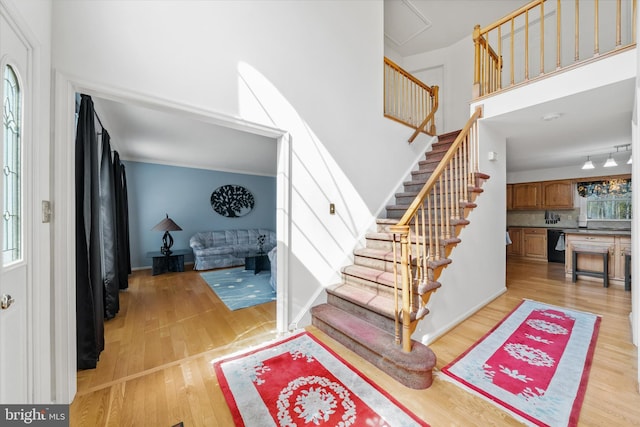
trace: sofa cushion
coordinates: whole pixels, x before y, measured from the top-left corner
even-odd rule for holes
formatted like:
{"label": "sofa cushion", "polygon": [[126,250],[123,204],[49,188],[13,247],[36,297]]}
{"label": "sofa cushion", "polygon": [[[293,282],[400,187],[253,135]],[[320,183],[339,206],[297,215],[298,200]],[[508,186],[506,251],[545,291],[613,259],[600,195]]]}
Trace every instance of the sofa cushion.
{"label": "sofa cushion", "polygon": [[201,249],[194,252],[199,256],[206,256],[219,255],[234,254],[234,247],[228,246],[224,247],[210,247]]}

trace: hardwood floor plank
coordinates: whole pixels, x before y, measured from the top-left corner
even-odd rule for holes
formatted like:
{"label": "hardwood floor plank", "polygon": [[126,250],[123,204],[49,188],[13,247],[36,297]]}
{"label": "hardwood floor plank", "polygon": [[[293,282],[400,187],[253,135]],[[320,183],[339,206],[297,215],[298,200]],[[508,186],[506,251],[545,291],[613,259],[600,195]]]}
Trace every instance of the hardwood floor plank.
{"label": "hardwood floor plank", "polygon": [[[129,290],[121,293],[121,309],[119,315],[105,324],[106,348],[96,369],[78,372],[78,393],[70,408],[71,426],[171,426],[183,421],[185,426],[230,427],[233,421],[213,369],[214,360],[250,347],[275,339],[275,302],[236,311],[229,311],[195,271],[151,276],[149,271],[138,271],[131,276]],[[428,390],[410,390],[312,326],[307,329],[415,413],[433,426],[517,426],[521,424],[496,406],[441,378],[438,371],[483,336],[525,298],[602,315],[602,320],[589,381],[580,418],[580,426],[616,425],[623,426],[640,425],[640,394],[638,394],[636,348],[631,342],[629,315],[631,308],[631,294],[618,287],[603,288],[601,283],[579,280],[574,284],[565,278],[562,264],[510,260],[507,265],[507,292],[470,317],[431,345],[437,356],[436,379]],[[437,310],[437,292],[432,299],[433,310]]]}

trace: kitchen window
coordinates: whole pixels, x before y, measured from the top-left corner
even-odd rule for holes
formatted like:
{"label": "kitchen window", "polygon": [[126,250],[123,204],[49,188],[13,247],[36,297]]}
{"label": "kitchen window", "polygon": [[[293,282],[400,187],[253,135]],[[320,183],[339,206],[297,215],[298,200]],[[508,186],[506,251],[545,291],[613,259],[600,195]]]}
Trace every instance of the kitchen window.
{"label": "kitchen window", "polygon": [[577,188],[579,196],[586,198],[586,211],[587,219],[592,220],[629,220],[632,218],[631,183],[631,179],[611,179],[611,180],[584,182],[579,182]]}

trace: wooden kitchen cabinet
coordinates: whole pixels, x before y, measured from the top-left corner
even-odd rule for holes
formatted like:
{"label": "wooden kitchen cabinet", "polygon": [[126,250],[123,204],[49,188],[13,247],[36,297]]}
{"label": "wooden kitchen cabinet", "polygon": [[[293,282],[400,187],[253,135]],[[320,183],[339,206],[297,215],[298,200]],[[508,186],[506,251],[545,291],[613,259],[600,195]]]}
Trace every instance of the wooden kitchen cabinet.
{"label": "wooden kitchen cabinet", "polygon": [[512,244],[507,246],[507,256],[524,256],[523,245],[523,228],[509,228],[508,230],[509,236],[511,240]]}
{"label": "wooden kitchen cabinet", "polygon": [[523,228],[523,251],[526,258],[538,259],[547,261],[547,232],[546,228]]}
{"label": "wooden kitchen cabinet", "polygon": [[547,232],[546,228],[510,227],[508,230],[512,244],[507,247],[507,256],[523,257],[530,259],[547,261]]}
{"label": "wooden kitchen cabinet", "polygon": [[525,183],[513,184],[512,195],[512,209],[516,210],[519,209],[525,210],[526,209],[532,210],[541,208],[541,182],[535,182],[533,183]]}
{"label": "wooden kitchen cabinet", "polygon": [[574,209],[574,188],[575,184],[570,180],[556,180],[552,181],[535,182],[512,184],[507,184],[507,210],[536,210],[559,209]]}
{"label": "wooden kitchen cabinet", "polygon": [[[565,234],[566,253],[565,251],[565,272],[567,277],[571,277],[573,267],[572,262],[572,247],[579,247],[590,246],[600,248],[606,248],[609,252],[609,258],[608,267],[610,284],[624,285],[624,254],[631,249],[631,240],[630,236],[620,235],[607,235],[573,234]],[[602,256],[598,255],[593,255],[581,254],[578,258],[578,266],[582,270],[602,271]],[[603,279],[580,276],[580,279],[600,281]]]}
{"label": "wooden kitchen cabinet", "polygon": [[542,201],[542,209],[573,209],[574,207],[573,199],[574,193],[574,183],[570,180],[560,180],[558,181],[545,181],[541,183]]}
{"label": "wooden kitchen cabinet", "polygon": [[625,263],[624,255],[627,253],[631,253],[631,240],[630,236],[617,236],[615,241],[614,266],[613,278],[619,280],[624,281],[625,269],[624,261]]}

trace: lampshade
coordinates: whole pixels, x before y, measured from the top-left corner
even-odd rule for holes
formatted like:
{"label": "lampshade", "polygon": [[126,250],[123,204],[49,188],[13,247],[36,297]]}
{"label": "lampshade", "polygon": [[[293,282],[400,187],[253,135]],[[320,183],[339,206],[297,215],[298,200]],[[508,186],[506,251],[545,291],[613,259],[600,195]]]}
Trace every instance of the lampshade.
{"label": "lampshade", "polygon": [[168,217],[168,214],[166,214],[166,218],[161,221],[156,225],[152,228],[152,231],[182,231],[181,227],[176,224],[172,219]]}
{"label": "lampshade", "polygon": [[616,160],[612,158],[612,154],[611,153],[603,166],[606,167],[613,167],[617,166]]}
{"label": "lampshade", "polygon": [[632,155],[630,155],[629,160],[628,158],[627,164],[632,164]]}
{"label": "lampshade", "polygon": [[592,161],[591,161],[589,156],[588,155],[587,160],[582,167],[582,169],[594,169],[595,167]]}

